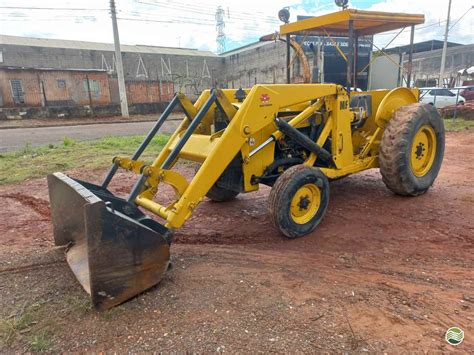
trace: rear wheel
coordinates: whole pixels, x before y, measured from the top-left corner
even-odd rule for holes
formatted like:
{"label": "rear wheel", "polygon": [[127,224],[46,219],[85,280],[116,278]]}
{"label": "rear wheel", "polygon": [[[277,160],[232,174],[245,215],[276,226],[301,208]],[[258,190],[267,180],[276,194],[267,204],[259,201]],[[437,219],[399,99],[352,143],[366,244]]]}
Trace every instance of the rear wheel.
{"label": "rear wheel", "polygon": [[[225,202],[233,200],[233,199],[240,193],[235,191],[223,188],[217,185],[217,181],[211,188],[206,195],[209,199],[215,202]],[[195,173],[196,175],[198,171],[200,167],[200,166],[195,167]]]}
{"label": "rear wheel", "polygon": [[309,233],[314,230],[322,219],[326,211],[329,200],[329,183],[327,178],[318,168],[312,168],[302,165],[296,165],[286,170],[276,181],[270,193],[269,200],[269,213],[275,226],[288,238],[295,238]]}
{"label": "rear wheel", "polygon": [[401,107],[397,110],[385,129],[381,143],[379,159],[380,169],[384,183],[393,192],[400,195],[417,196],[427,191],[437,177],[444,156],[444,123],[437,110],[431,105],[417,103]]}
{"label": "rear wheel", "polygon": [[218,202],[224,202],[232,200],[240,193],[220,187],[216,184],[211,187],[211,188],[206,195],[207,197],[213,201]]}

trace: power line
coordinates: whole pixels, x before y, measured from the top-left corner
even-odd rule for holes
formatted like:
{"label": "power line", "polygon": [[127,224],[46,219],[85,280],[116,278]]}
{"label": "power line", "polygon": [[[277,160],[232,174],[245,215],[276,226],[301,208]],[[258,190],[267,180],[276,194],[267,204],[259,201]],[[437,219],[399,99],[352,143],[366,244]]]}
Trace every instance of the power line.
{"label": "power line", "polygon": [[108,9],[94,8],[62,8],[42,7],[24,7],[4,6],[0,6],[0,9],[6,9],[27,10],[50,10],[71,11],[108,11]]}
{"label": "power line", "polygon": [[[180,10],[188,12],[202,15],[212,17],[215,9],[210,9],[208,10],[204,7],[199,6],[199,7],[188,5],[190,4],[177,3],[175,2],[171,4],[167,3],[160,3],[158,2],[152,3],[141,1],[137,1],[142,4],[159,7],[163,7],[171,9]],[[266,23],[279,24],[278,20],[272,18],[267,16],[263,17],[257,17],[251,14],[247,15],[244,13],[239,12],[239,16],[233,15],[231,16],[235,19],[246,21],[262,22]]]}
{"label": "power line", "polygon": [[[11,22],[34,22],[57,21],[70,21],[72,17],[78,20],[88,21],[92,21],[96,22],[100,19],[94,16],[71,16],[61,15],[61,17],[47,18],[43,18],[33,17],[29,18],[25,17],[5,18],[0,18],[0,21]],[[155,19],[135,18],[119,17],[116,19],[123,21],[131,21],[149,23],[179,24],[187,24],[208,27],[215,27],[215,23],[205,23],[190,21],[183,22],[182,19],[159,20]],[[259,28],[252,26],[240,27],[236,26],[232,26],[232,28],[240,30],[245,31],[249,33],[257,35],[261,35],[263,31]],[[207,33],[211,33],[211,31],[204,31]]]}
{"label": "power line", "polygon": [[[191,8],[196,9],[201,11],[204,10],[209,12],[213,12],[216,6],[209,4],[210,5],[202,4],[197,6],[192,4],[174,1],[171,3],[177,6]],[[267,14],[260,11],[248,12],[243,12],[240,8],[237,10],[233,9],[233,13],[237,11],[239,15],[248,15],[254,18],[259,13],[258,18],[262,19],[266,18],[278,22],[276,18],[269,16]],[[157,0],[152,3],[147,3],[143,1],[138,1],[138,2],[151,5],[158,6],[173,6],[167,2],[163,2],[163,0]],[[230,7],[227,7],[228,15],[230,11]]]}
{"label": "power line", "polygon": [[[173,21],[144,18],[132,18],[120,17],[121,20],[145,22],[170,23],[181,23],[185,22],[189,24],[215,26],[215,19],[202,18],[198,19],[187,17],[180,17],[176,16],[171,16],[172,20]],[[27,14],[9,14],[7,15],[18,19],[13,20],[9,18],[3,19],[3,21],[17,22],[21,21],[18,18],[22,18],[25,21],[45,21],[49,19],[42,19],[35,16],[31,16]],[[229,20],[225,22],[229,23],[234,28],[238,28],[244,30],[254,30],[258,29],[256,25],[249,25],[248,23],[249,19],[241,19],[247,22],[246,24],[236,20]],[[88,20],[95,19],[95,17],[91,16],[84,17],[84,15],[78,16],[60,15],[61,17],[48,18],[52,20],[62,20],[65,18],[76,18]],[[125,11],[125,13],[129,13],[133,16],[149,15],[151,14],[137,11]],[[210,16],[214,16],[211,14],[195,11],[187,11],[185,12],[198,13]],[[264,27],[270,27],[271,23],[264,23]],[[93,9],[74,9],[77,10],[92,11]],[[159,18],[165,17],[169,20],[170,16],[159,16]],[[27,9],[25,6],[20,9]],[[7,9],[11,9],[13,7],[7,7]],[[54,8],[59,10],[63,8]],[[44,10],[48,8],[40,8]],[[256,18],[252,19],[256,22]],[[99,10],[103,9],[95,9]]]}
{"label": "power line", "polygon": [[[117,19],[122,21],[132,21],[150,23],[155,23],[178,24],[183,24],[183,21],[179,20],[172,20],[174,19],[168,20],[146,19],[134,18],[118,17]],[[258,35],[260,35],[266,32],[264,32],[260,29],[256,27],[250,27],[246,26],[245,28],[232,26],[233,29],[236,29],[244,31]],[[216,25],[215,24],[195,22],[185,22],[185,24],[197,25],[200,26],[213,27]]]}
{"label": "power line", "polygon": [[[178,24],[183,24],[183,22],[178,20],[165,20],[147,19],[133,18],[120,17],[116,18],[119,20],[128,21],[145,22],[156,23]],[[203,26],[215,26],[212,24],[203,23],[195,22],[186,22],[187,24],[191,24]]]}
{"label": "power line", "polygon": [[[123,13],[133,16],[141,16],[139,17],[121,17],[121,19],[126,20],[132,21],[151,22],[159,22],[170,21],[173,23],[188,24],[192,24],[215,27],[215,20],[211,20],[206,18],[186,17],[165,14],[156,16],[139,12],[134,11],[132,12],[127,12]],[[274,32],[275,26],[269,24],[265,24],[259,27],[255,24],[248,24],[246,25],[241,22],[225,20],[226,26],[232,29],[237,29],[245,31],[253,31],[261,33],[268,32]],[[142,17],[141,14],[146,15],[146,18]],[[167,20],[163,20],[164,17]]]}
{"label": "power line", "polygon": [[[444,23],[448,21],[446,20],[440,20],[442,21],[438,21],[427,24],[423,26],[416,27],[416,31],[418,32],[420,30],[436,26],[439,26]],[[458,18],[450,28],[450,29],[454,27],[470,10],[472,10],[473,7],[471,7],[461,16]],[[394,34],[398,33],[394,31],[392,32],[387,32],[379,34],[376,35],[381,36]]]}
{"label": "power line", "polygon": [[1,21],[24,22],[48,21],[65,20],[71,21],[71,19],[89,21],[97,21],[98,19],[94,16],[80,16],[82,17],[74,16],[70,16],[62,15],[59,17],[47,17],[49,18],[41,17],[42,18],[35,17],[31,18],[19,16],[18,17],[14,17],[0,18]]}
{"label": "power line", "polygon": [[449,29],[450,30],[463,18],[466,14],[474,8],[474,6],[471,6],[464,14],[455,21]]}

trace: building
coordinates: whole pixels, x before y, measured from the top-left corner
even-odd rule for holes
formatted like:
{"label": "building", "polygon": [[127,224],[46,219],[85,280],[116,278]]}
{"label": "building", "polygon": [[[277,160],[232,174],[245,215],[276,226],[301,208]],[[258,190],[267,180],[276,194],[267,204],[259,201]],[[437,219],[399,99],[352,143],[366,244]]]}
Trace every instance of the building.
{"label": "building", "polygon": [[413,55],[413,80],[416,86],[420,87],[429,86],[442,86],[451,87],[467,85],[466,80],[461,73],[468,68],[474,66],[474,44],[461,45],[448,48],[446,57],[445,72],[445,76],[442,83],[438,83],[441,65],[442,48],[431,51],[420,52]]}
{"label": "building", "polygon": [[[427,52],[443,48],[444,41],[438,40],[431,40],[415,43],[414,42],[413,49],[413,53]],[[385,53],[391,54],[408,53],[410,49],[410,45],[404,45],[402,46],[398,46],[389,48],[384,50]],[[458,43],[452,42],[447,42],[447,47],[449,48],[459,46],[463,45]]]}
{"label": "building", "polygon": [[[0,107],[19,106],[39,106],[43,107],[85,105],[118,105],[119,99],[113,44],[6,36],[0,36]],[[259,83],[286,83],[286,43],[267,36],[261,41],[217,55],[211,52],[192,49],[159,47],[140,45],[131,46],[121,45],[128,100],[130,105],[148,105],[147,112],[170,100],[175,91],[180,91],[194,99],[205,89],[212,87],[234,88],[249,87]],[[406,84],[407,60],[407,46],[397,47],[386,50],[392,58],[374,58],[370,39],[359,43],[358,58],[358,88],[388,88]],[[300,38],[300,43],[306,57],[312,82],[334,82],[344,84],[345,64],[333,41],[321,41],[317,38]],[[418,86],[437,85],[441,62],[442,42],[434,40],[415,44],[413,58],[413,83]],[[474,65],[474,45],[460,45],[456,43],[449,43],[447,55],[445,84],[462,85],[464,78],[460,73]],[[291,50],[291,82],[303,82],[303,61]],[[346,46],[343,38],[336,41],[343,52]],[[377,61],[381,64],[378,71],[376,67]]]}
{"label": "building", "polygon": [[[468,45],[464,45],[452,42],[447,42],[447,52],[445,70],[445,76],[442,82],[439,82],[439,78],[441,66],[441,59],[444,42],[439,40],[432,40],[413,44],[413,51],[412,85],[419,87],[436,86],[440,86],[451,87],[463,85],[466,78],[462,77],[462,72],[474,64],[474,44]],[[392,61],[403,63],[405,71],[409,70],[407,66],[408,53],[411,46],[404,46],[392,47],[383,51],[392,57]]]}
{"label": "building", "polygon": [[[40,68],[8,67],[0,67],[0,107],[68,107],[89,105],[89,106],[119,104],[118,84],[117,79],[109,76],[106,70],[98,69],[62,69]],[[151,80],[130,80],[125,82],[129,104],[150,104],[158,102],[169,102],[174,94],[174,87],[172,82]]]}
{"label": "building", "polygon": [[278,41],[261,41],[244,46],[221,54],[223,61],[224,71],[221,80],[225,87],[230,88],[250,87],[258,83],[264,83],[277,84],[286,82],[285,58],[286,54],[286,46],[284,42]]}
{"label": "building", "polygon": [[50,69],[34,68],[0,67],[0,106],[6,107],[23,106],[31,107],[48,106],[104,105],[110,104],[110,91],[107,71],[96,69],[85,70],[73,69]]}
{"label": "building", "polygon": [[[219,74],[223,70],[222,58],[211,52],[192,49],[162,47],[139,45],[121,45],[122,52],[125,80],[132,81],[172,82],[175,90],[182,91],[188,95],[195,96],[204,89],[214,85]],[[31,38],[0,35],[0,67],[51,68],[58,69],[105,70],[112,79],[116,75],[114,49],[113,44],[92,42]],[[111,93],[112,103],[117,95],[115,91]],[[150,83],[150,87],[157,86]],[[111,84],[112,89],[115,84]]]}

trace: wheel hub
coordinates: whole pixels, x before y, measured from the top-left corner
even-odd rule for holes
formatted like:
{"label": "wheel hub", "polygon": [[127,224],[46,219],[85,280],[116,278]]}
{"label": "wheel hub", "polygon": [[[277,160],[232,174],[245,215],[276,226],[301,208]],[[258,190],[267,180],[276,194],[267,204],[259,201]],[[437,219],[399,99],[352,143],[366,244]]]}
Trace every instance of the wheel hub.
{"label": "wheel hub", "polygon": [[321,193],[317,185],[311,183],[301,186],[296,192],[291,201],[290,214],[293,221],[299,224],[304,224],[309,222],[315,215],[319,209],[321,202]]}
{"label": "wheel hub", "polygon": [[430,170],[433,164],[436,153],[436,135],[433,128],[429,125],[422,125],[416,133],[413,139],[410,160],[411,169],[414,175],[418,177],[421,177],[427,174]]}
{"label": "wheel hub", "polygon": [[307,210],[311,202],[308,195],[306,195],[301,197],[299,202],[298,205],[301,211],[302,210]]}
{"label": "wheel hub", "polygon": [[424,156],[423,152],[427,149],[424,148],[425,144],[420,142],[417,146],[415,151],[416,159],[419,160]]}

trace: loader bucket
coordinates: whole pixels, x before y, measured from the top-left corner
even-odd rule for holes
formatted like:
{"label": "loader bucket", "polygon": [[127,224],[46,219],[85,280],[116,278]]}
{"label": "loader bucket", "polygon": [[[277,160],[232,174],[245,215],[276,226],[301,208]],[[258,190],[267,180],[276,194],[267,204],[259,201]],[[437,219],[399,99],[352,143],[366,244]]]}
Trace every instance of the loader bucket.
{"label": "loader bucket", "polygon": [[135,205],[115,196],[108,190],[100,186],[73,179],[61,173],[55,173],[48,176],[48,183],[55,244],[66,247],[66,260],[79,282],[90,295],[95,308],[101,310],[112,307],[125,301],[158,283],[164,275],[168,267],[170,255],[169,239],[171,234],[167,228],[143,214]]}

